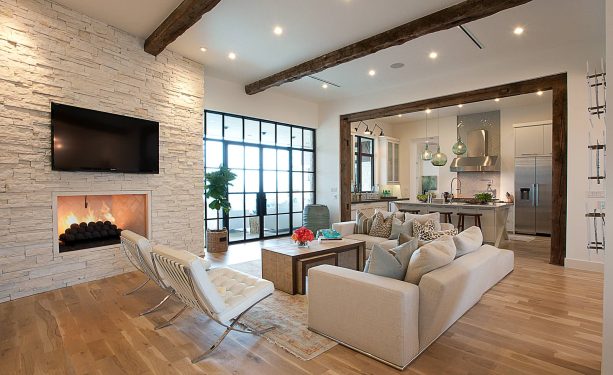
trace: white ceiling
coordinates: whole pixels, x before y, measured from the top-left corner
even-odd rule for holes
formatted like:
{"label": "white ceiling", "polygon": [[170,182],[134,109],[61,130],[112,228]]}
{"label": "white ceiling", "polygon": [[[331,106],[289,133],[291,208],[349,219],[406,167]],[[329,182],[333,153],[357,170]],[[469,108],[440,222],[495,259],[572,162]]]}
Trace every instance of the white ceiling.
{"label": "white ceiling", "polygon": [[[170,49],[205,65],[205,74],[241,83],[247,84],[312,58],[459,2],[459,0],[387,0],[383,1],[361,0],[222,0],[211,12],[168,47]],[[516,56],[522,54],[529,57],[531,51],[568,44],[601,40],[604,29],[604,0],[535,0],[527,4],[466,25],[486,47],[481,51],[457,28],[436,33],[321,72],[318,77],[339,84],[341,88],[330,87],[324,90],[318,81],[306,78],[272,89],[292,95],[318,101],[325,101],[366,94],[394,86],[405,85],[433,74],[448,73],[484,59]],[[54,0],[59,3],[145,39],[182,0]],[[518,38],[511,32],[517,24],[525,27],[525,34]],[[276,24],[284,28],[283,36],[275,36],[272,30]],[[390,69],[390,64],[401,61],[406,66],[401,69]],[[439,58],[431,61],[427,55],[432,49],[438,52]],[[231,50],[239,56],[232,62],[226,57]],[[372,78],[366,72],[374,68],[378,73]],[[201,52],[199,47],[207,47],[207,52]]]}

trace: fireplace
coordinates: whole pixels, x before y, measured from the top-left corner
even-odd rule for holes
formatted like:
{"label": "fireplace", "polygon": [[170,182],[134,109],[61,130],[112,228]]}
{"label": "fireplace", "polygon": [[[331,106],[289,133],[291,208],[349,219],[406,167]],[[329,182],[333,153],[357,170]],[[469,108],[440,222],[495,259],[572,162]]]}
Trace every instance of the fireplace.
{"label": "fireplace", "polygon": [[54,194],[54,247],[59,253],[110,246],[115,246],[120,243],[120,234],[122,230],[129,230],[144,236],[150,238],[150,206],[150,192],[134,192],[98,193],[60,193]]}

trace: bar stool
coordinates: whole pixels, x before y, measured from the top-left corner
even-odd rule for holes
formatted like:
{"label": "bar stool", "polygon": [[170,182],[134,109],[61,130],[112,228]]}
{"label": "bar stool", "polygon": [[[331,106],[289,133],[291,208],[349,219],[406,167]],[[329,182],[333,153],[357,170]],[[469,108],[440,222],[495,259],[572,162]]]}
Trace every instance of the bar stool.
{"label": "bar stool", "polygon": [[465,217],[473,217],[474,219],[474,225],[479,227],[480,229],[481,227],[481,219],[482,214],[478,213],[473,214],[471,213],[458,213],[458,218],[459,216],[458,223],[458,231],[461,232],[464,230],[465,222]]}
{"label": "bar stool", "polygon": [[441,220],[445,220],[442,222],[448,223],[452,223],[452,212],[444,212],[432,211],[429,213],[440,213],[441,217]]}

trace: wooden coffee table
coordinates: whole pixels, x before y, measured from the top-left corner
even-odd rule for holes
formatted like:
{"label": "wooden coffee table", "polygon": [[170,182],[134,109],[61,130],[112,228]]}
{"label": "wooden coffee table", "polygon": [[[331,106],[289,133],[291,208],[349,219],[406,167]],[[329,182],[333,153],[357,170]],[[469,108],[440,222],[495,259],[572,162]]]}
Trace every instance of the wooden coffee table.
{"label": "wooden coffee table", "polygon": [[[304,294],[305,289],[304,284],[304,280],[306,276],[302,271],[306,271],[305,263],[306,265],[311,258],[315,263],[321,261],[323,255],[330,254],[334,256],[334,264],[338,264],[338,255],[345,252],[351,251],[355,251],[357,270],[363,270],[365,261],[365,242],[351,239],[344,239],[340,240],[330,240],[321,242],[313,241],[308,248],[302,248],[292,243],[285,245],[270,247],[264,247],[261,249],[262,261],[262,277],[274,283],[276,289],[280,290],[293,295],[297,293]],[[297,266],[300,260],[301,267]]]}

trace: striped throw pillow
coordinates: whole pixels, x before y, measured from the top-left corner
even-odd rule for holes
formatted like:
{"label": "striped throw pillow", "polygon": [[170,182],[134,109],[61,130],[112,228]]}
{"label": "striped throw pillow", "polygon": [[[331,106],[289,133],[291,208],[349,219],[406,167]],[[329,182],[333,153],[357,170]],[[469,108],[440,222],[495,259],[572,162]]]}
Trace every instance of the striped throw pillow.
{"label": "striped throw pillow", "polygon": [[360,211],[358,211],[356,217],[356,225],[357,227],[356,234],[369,234],[370,232],[373,221],[372,217],[369,217]]}

